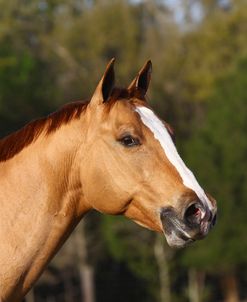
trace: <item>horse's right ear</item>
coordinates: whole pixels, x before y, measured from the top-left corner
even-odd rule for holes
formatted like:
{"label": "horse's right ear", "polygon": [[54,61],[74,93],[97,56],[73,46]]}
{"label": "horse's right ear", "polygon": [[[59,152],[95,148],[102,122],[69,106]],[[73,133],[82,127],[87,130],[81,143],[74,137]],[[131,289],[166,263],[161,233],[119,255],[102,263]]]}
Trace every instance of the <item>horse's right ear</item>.
{"label": "horse's right ear", "polygon": [[98,84],[90,102],[90,104],[95,105],[95,104],[98,105],[102,103],[104,103],[108,101],[111,95],[111,93],[114,87],[115,82],[115,78],[114,67],[115,58],[113,58],[108,64],[104,73],[101,79]]}

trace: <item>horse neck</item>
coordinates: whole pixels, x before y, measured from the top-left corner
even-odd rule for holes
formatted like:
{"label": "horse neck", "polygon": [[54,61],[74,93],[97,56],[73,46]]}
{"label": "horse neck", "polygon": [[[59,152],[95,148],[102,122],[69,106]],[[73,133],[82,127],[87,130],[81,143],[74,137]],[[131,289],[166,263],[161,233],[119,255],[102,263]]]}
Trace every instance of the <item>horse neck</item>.
{"label": "horse neck", "polygon": [[10,160],[0,163],[0,202],[1,206],[0,217],[0,240],[1,244],[0,255],[0,299],[18,301],[38,277],[46,265],[79,221],[82,216],[87,210],[83,197],[82,187],[80,182],[79,169],[76,159],[79,145],[81,149],[83,133],[76,130],[78,121],[72,121],[67,125],[63,126],[55,132],[47,136],[42,135],[34,142]]}

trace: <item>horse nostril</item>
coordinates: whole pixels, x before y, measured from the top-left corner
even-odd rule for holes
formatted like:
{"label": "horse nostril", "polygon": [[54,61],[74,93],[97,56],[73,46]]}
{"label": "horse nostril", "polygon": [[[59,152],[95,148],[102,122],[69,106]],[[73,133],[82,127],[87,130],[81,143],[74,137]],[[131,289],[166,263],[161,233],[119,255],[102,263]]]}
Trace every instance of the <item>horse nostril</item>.
{"label": "horse nostril", "polygon": [[184,217],[186,221],[187,222],[191,224],[199,224],[201,220],[201,205],[200,207],[199,203],[193,203],[187,208],[185,212]]}

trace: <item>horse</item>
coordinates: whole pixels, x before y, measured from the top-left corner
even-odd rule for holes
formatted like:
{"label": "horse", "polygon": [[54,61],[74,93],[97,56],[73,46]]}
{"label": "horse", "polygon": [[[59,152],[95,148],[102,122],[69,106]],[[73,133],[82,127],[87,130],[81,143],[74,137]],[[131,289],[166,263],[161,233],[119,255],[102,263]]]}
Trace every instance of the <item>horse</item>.
{"label": "horse", "polygon": [[39,277],[46,266],[59,249],[78,223],[87,212],[93,209],[106,214],[123,215],[144,227],[164,234],[169,245],[175,247],[183,247],[196,240],[204,238],[215,223],[217,210],[216,201],[201,188],[192,172],[186,166],[177,151],[173,139],[173,132],[168,124],[160,119],[149,106],[146,96],[151,77],[152,65],[151,61],[147,61],[127,88],[119,88],[115,86],[114,58],[108,64],[89,102],[85,103],[81,101],[70,103],[48,116],[29,123],[20,130],[0,140],[0,240],[1,244],[0,255],[0,302],[20,301]]}

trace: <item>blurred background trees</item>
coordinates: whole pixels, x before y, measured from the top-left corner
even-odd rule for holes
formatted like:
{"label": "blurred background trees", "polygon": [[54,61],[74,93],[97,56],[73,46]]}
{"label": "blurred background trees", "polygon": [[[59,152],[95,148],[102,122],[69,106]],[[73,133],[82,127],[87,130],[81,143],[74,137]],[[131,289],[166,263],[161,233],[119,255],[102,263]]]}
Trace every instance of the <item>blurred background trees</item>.
{"label": "blurred background trees", "polygon": [[217,226],[206,239],[180,251],[170,250],[163,237],[143,229],[122,217],[114,217],[91,213],[87,215],[49,266],[27,298],[29,302],[50,301],[68,302],[137,301],[193,302],[214,301],[239,302],[247,300],[247,242],[246,238],[247,188],[247,25],[247,5],[245,0],[179,0],[175,1],[79,0],[18,0],[6,1],[0,0],[0,133],[1,137],[19,128],[32,119],[47,114],[66,102],[90,97],[109,59],[117,57],[117,82],[127,86],[146,59],[152,58],[154,71],[149,96],[150,102],[157,112],[176,128],[178,149],[185,160],[196,174],[203,185],[218,200],[219,218]]}

